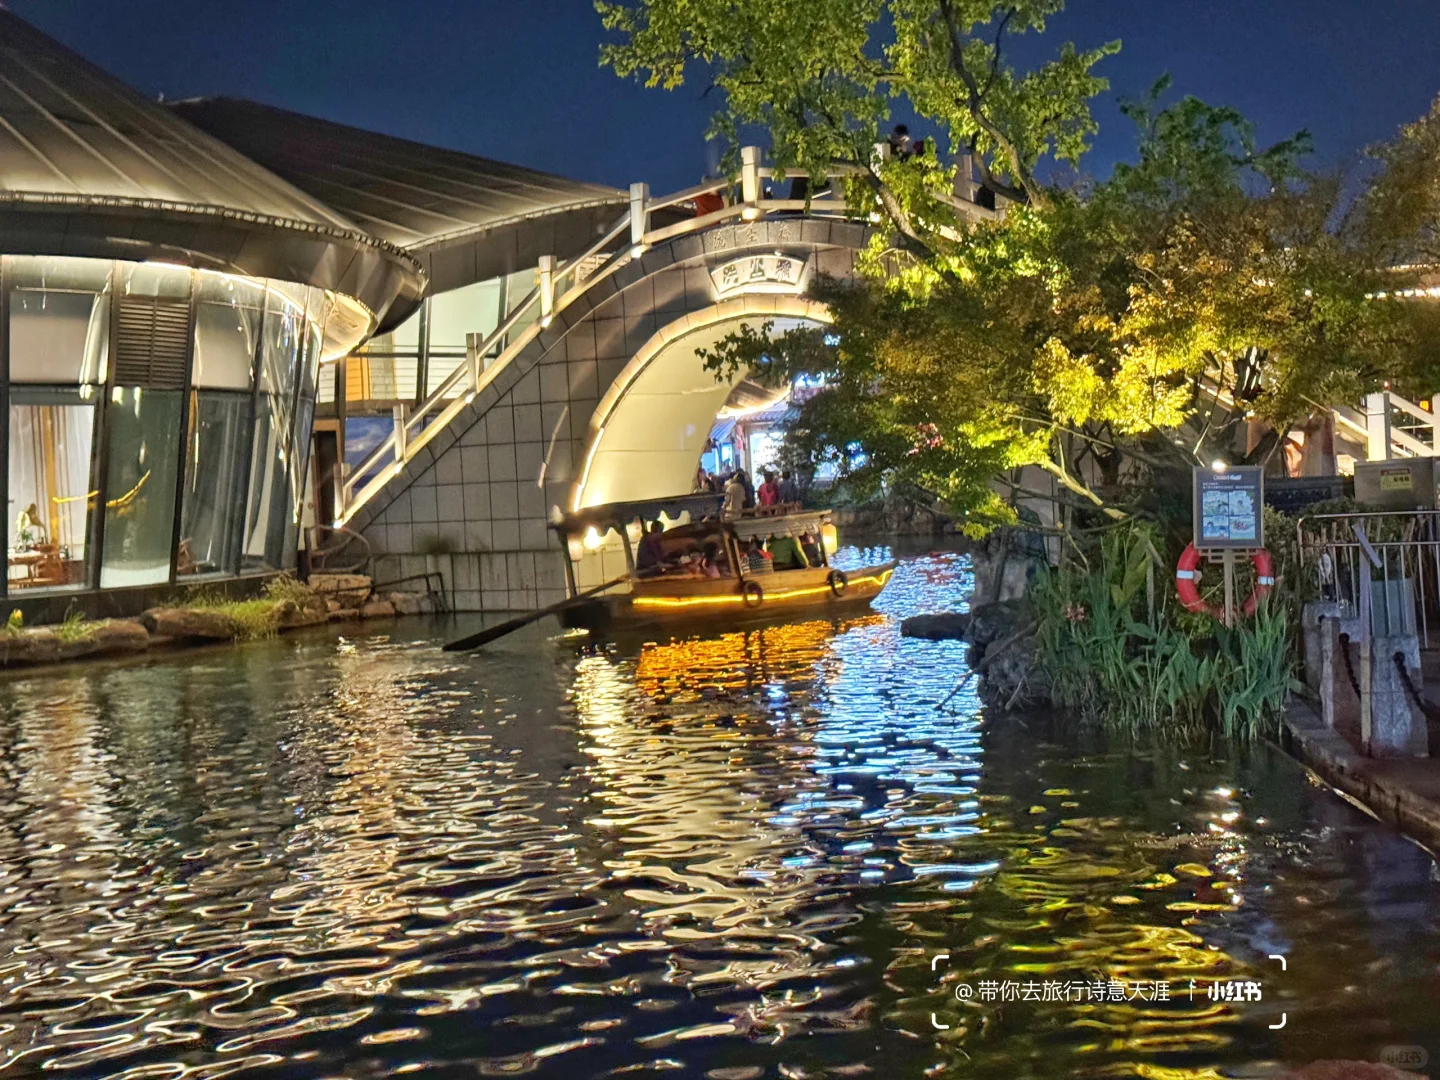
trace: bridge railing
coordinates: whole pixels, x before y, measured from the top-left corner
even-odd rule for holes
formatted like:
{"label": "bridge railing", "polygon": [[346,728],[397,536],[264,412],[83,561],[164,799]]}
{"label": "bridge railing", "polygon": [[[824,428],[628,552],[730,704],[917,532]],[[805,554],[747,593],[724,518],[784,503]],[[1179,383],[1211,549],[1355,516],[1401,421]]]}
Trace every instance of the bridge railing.
{"label": "bridge railing", "polygon": [[[651,197],[647,183],[631,184],[629,207],[611,227],[583,253],[561,263],[553,256],[542,256],[536,268],[537,285],[489,335],[467,334],[466,362],[458,366],[415,407],[395,406],[391,433],[358,465],[338,484],[336,525],[344,525],[477,396],[562,312],[592,288],[656,245],[680,236],[701,232],[735,218],[752,222],[773,213],[803,213],[823,217],[851,217],[851,208],[843,198],[779,199],[766,196],[765,181],[774,179],[776,171],[763,165],[758,147],[743,147],[738,181],[726,178],[705,182],[664,197]],[[651,229],[651,215],[691,204],[702,197],[716,194],[738,196],[719,209]],[[998,212],[956,195],[948,199],[961,215],[973,220],[998,218]],[[837,180],[864,171],[856,166],[837,165],[826,175]],[[803,168],[785,171],[785,178],[810,178]],[[878,157],[885,157],[889,149],[883,143],[875,149]],[[953,229],[941,228],[940,233],[955,236]],[[510,335],[529,318],[528,326]]]}

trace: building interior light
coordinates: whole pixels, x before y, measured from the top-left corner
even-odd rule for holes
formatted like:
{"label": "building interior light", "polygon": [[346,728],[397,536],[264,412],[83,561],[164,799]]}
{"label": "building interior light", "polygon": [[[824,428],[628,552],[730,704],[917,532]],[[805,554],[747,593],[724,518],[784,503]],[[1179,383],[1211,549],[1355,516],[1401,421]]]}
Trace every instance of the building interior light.
{"label": "building interior light", "polygon": [[1217,473],[1225,473],[1228,468],[1228,463],[1221,459],[1215,459],[1212,463],[1212,470]]}

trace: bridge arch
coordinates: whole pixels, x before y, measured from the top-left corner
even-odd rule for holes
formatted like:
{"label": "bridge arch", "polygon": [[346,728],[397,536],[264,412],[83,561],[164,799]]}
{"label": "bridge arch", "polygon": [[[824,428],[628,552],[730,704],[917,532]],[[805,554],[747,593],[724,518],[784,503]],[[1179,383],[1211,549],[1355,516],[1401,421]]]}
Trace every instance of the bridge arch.
{"label": "bridge arch", "polygon": [[[823,307],[803,294],[812,274],[849,278],[870,231],[858,223],[795,216],[719,225],[659,243],[602,280],[564,309],[470,399],[458,398],[450,421],[382,485],[348,523],[366,537],[376,555],[376,578],[390,579],[439,570],[456,610],[520,610],[562,598],[565,586],[563,556],[548,522],[552,509],[629,498],[638,488],[618,480],[642,468],[658,494],[687,492],[712,422],[730,389],[704,370],[694,351],[748,321],[785,320],[829,321]],[[764,259],[769,279],[729,286],[726,268]]]}
{"label": "bridge arch", "polygon": [[801,324],[829,324],[832,316],[822,303],[802,296],[757,294],[727,299],[662,326],[640,349],[610,385],[594,410],[568,505],[570,510],[613,502],[665,497],[687,490],[717,414],[743,373],[722,380],[696,362],[696,353],[745,325],[758,329],[769,321],[779,331]]}

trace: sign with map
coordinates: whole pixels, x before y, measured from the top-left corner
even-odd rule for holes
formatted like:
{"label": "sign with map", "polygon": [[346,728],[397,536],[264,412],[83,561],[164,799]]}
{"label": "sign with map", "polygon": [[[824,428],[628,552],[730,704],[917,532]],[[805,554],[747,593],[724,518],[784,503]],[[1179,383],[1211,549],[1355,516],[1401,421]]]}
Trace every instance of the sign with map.
{"label": "sign with map", "polygon": [[1235,467],[1223,472],[1197,467],[1194,471],[1194,543],[1197,549],[1257,549],[1263,546],[1263,470],[1259,467]]}

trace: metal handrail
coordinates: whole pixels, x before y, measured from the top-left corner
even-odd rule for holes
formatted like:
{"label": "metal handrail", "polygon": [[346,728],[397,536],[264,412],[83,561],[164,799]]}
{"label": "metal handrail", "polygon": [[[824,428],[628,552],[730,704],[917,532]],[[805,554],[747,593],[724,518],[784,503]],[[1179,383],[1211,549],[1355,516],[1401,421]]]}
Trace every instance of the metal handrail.
{"label": "metal handrail", "polygon": [[[756,190],[760,179],[774,177],[774,169],[758,166],[758,151],[747,147],[741,182],[728,178],[706,181],[668,196],[652,199],[643,185],[632,186],[632,204],[609,230],[583,253],[552,268],[548,288],[538,284],[495,330],[469,352],[470,362],[455,367],[436,388],[412,410],[396,409],[395,427],[340,486],[337,524],[342,526],[471,401],[571,303],[651,247],[681,235],[702,231],[734,217],[755,221],[770,212],[807,212],[815,216],[850,216],[850,206],[842,199],[803,200],[758,198],[732,202],[720,210],[648,230],[650,214],[695,200],[698,196],[738,188]],[[550,310],[505,344],[488,365],[482,359],[538,306],[544,312],[548,298]],[[995,219],[999,213],[953,195],[944,200],[971,218]],[[618,242],[629,231],[633,243],[611,250],[605,262],[582,281],[577,278],[580,266]],[[858,166],[837,163],[826,175],[837,177],[864,171]],[[786,178],[810,176],[806,169],[786,170]],[[378,469],[378,473],[357,492],[358,480]],[[464,396],[451,396],[467,379],[471,386]],[[942,225],[937,231],[952,238],[956,231]],[[561,292],[559,285],[575,277],[571,287]],[[644,214],[637,229],[635,212]]]}

